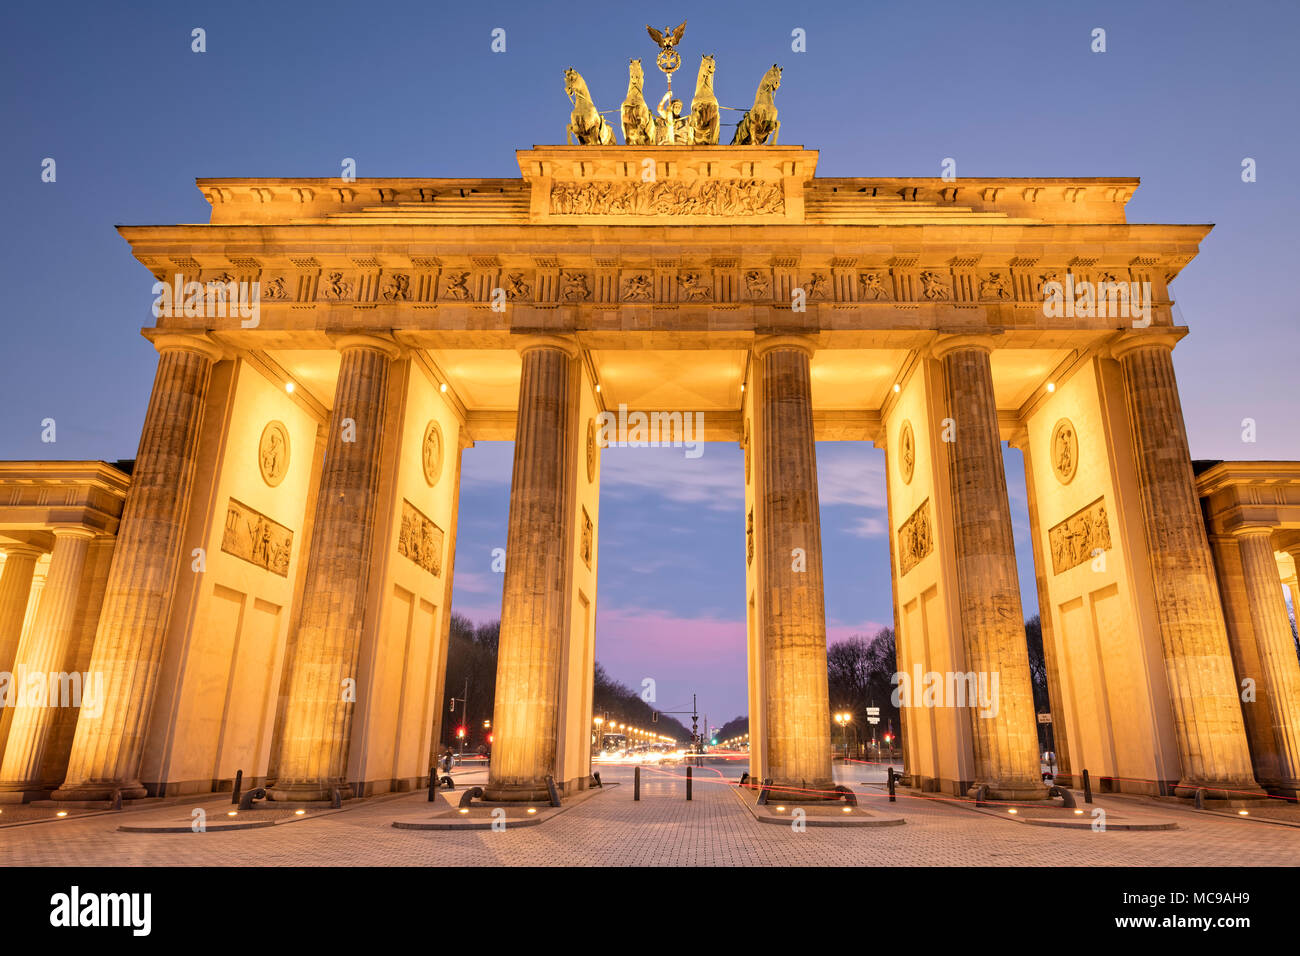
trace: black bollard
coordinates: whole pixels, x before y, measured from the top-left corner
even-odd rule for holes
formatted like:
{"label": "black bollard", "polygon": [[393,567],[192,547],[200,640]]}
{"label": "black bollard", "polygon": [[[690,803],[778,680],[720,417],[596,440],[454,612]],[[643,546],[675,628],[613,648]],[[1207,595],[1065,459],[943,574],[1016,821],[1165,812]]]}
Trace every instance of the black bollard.
{"label": "black bollard", "polygon": [[640,801],[640,796],[641,772],[641,767],[637,766],[634,770],[634,801]]}
{"label": "black bollard", "polygon": [[896,802],[895,787],[895,775],[892,766],[887,767],[887,784],[890,803]]}
{"label": "black bollard", "polygon": [[692,769],[689,765],[686,769],[686,801],[692,801]]}
{"label": "black bollard", "polygon": [[430,767],[428,786],[428,802],[436,802],[436,793],[438,786],[438,782],[437,767]]}
{"label": "black bollard", "polygon": [[551,807],[561,807],[561,802],[553,776],[547,775],[545,779],[547,785],[550,802]]}
{"label": "black bollard", "polygon": [[232,793],[232,804],[238,805],[240,798],[242,787],[242,769],[237,771],[234,781]]}
{"label": "black bollard", "polygon": [[1082,771],[1084,795],[1085,802],[1089,804],[1093,803],[1089,772],[1086,768]]}

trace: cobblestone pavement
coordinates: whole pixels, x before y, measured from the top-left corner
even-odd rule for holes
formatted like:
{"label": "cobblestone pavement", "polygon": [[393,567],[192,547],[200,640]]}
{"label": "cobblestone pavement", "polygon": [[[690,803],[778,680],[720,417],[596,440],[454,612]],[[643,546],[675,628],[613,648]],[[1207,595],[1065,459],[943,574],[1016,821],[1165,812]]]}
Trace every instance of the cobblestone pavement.
{"label": "cobblestone pavement", "polygon": [[[877,806],[907,818],[903,827],[858,829],[809,827],[804,833],[755,821],[723,780],[734,781],[740,772],[727,768],[725,778],[707,769],[696,770],[693,802],[685,802],[681,771],[643,771],[642,801],[633,803],[630,768],[602,767],[603,780],[621,783],[538,826],[503,832],[407,831],[391,827],[393,819],[420,814],[428,806],[424,792],[377,799],[337,813],[263,829],[197,834],[132,834],[115,832],[124,819],[186,816],[191,806],[204,806],[211,815],[229,808],[228,798],[0,830],[0,866],[185,865],[610,865],[785,865],[806,866],[1013,865],[1231,866],[1300,864],[1300,830],[1206,815],[1176,808],[1155,811],[1179,823],[1180,830],[1153,832],[1060,831],[1004,821],[942,802],[904,797],[890,807],[879,787],[860,785],[873,774],[851,769],[840,776],[858,786],[863,807]],[[458,773],[458,787],[483,781],[484,770]]]}

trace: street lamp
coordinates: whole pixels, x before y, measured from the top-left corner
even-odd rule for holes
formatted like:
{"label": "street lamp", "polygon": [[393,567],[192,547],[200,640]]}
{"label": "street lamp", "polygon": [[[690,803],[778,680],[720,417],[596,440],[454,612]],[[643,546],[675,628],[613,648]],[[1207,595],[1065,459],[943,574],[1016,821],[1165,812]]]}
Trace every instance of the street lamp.
{"label": "street lamp", "polygon": [[848,759],[847,732],[848,725],[852,722],[853,716],[851,712],[837,712],[834,716],[835,722],[840,726],[842,734],[842,739],[846,762]]}

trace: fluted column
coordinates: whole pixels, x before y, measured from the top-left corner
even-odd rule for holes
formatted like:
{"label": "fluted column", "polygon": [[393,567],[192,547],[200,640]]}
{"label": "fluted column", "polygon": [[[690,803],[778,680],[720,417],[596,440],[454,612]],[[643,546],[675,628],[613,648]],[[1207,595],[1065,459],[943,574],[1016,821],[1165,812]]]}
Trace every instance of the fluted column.
{"label": "fluted column", "polygon": [[1236,529],[1235,533],[1240,551],[1245,585],[1261,670],[1260,677],[1267,687],[1267,701],[1277,760],[1278,788],[1293,793],[1300,790],[1300,664],[1296,652],[1272,543],[1272,529],[1265,526]]}
{"label": "fluted column", "polygon": [[486,798],[493,800],[535,800],[547,797],[546,776],[554,773],[556,762],[560,671],[564,639],[566,582],[573,551],[567,487],[576,428],[575,375],[576,347],[566,338],[537,336],[521,344],[522,366],[512,477],[493,726],[494,738]]}
{"label": "fluted column", "polygon": [[348,796],[346,773],[355,696],[346,692],[345,680],[356,680],[379,501],[380,460],[391,364],[399,349],[386,339],[360,335],[340,337],[335,343],[342,353],[314,520],[291,672],[275,784],[268,792],[275,801],[306,801],[327,799],[335,787]]}
{"label": "fluted column", "polygon": [[1239,796],[1260,795],[1253,774],[1219,593],[1195,484],[1172,360],[1173,335],[1163,331],[1123,333],[1111,350],[1122,370],[1159,625],[1183,773],[1175,793],[1186,796],[1201,787],[1231,789]]}
{"label": "fluted column", "polygon": [[170,333],[155,340],[160,357],[120,526],[89,668],[103,677],[103,713],[96,718],[84,713],[79,716],[66,779],[54,796],[55,800],[101,800],[120,790],[125,799],[145,796],[139,777],[145,733],[152,707],[188,515],[203,418],[213,364],[222,356],[219,349],[203,337]]}
{"label": "fluted column", "polygon": [[5,560],[0,577],[0,671],[12,671],[32,589],[33,578],[36,564],[43,552],[35,547],[14,545],[5,548]]}
{"label": "fluted column", "polygon": [[822,557],[815,443],[812,418],[810,363],[814,348],[808,339],[789,335],[760,339],[754,348],[755,374],[758,381],[755,438],[762,479],[757,498],[759,539],[756,543],[763,611],[761,622],[765,659],[767,772],[776,787],[791,788],[780,796],[785,801],[828,799],[833,790]]}
{"label": "fluted column", "polygon": [[941,337],[933,352],[942,364],[948,415],[954,420],[953,441],[947,443],[954,524],[958,594],[967,671],[973,671],[994,706],[983,708],[973,702],[970,707],[975,767],[975,786],[987,784],[991,798],[1009,800],[1038,799],[1047,794],[1041,778],[1036,720],[1017,570],[990,360],[992,341],[980,336]]}
{"label": "fluted column", "polygon": [[[31,797],[57,784],[59,780],[41,781],[40,774],[46,744],[59,706],[74,706],[74,701],[61,699],[62,687],[73,688],[58,677],[64,671],[73,637],[77,604],[88,545],[95,533],[82,527],[54,528],[55,541],[45,586],[32,632],[19,648],[14,669],[15,683],[19,693],[0,770],[0,802],[11,802]],[[40,681],[40,691],[33,685]]]}

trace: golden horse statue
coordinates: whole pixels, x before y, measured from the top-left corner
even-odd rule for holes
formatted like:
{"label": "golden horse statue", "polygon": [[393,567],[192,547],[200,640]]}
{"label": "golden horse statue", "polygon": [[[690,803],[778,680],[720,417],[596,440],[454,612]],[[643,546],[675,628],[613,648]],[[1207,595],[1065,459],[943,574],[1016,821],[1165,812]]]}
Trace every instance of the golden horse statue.
{"label": "golden horse statue", "polygon": [[765,74],[758,88],[753,106],[746,113],[738,125],[731,145],[776,145],[779,128],[778,113],[774,103],[774,93],[780,86],[782,70],[775,64]]}
{"label": "golden horse statue", "polygon": [[717,145],[719,141],[719,131],[720,119],[718,102],[713,89],[713,81],[715,70],[714,55],[703,55],[692,102],[690,119],[691,143],[699,145]]}
{"label": "golden horse statue", "polygon": [[627,95],[622,105],[621,114],[621,121],[624,145],[631,146],[654,145],[655,129],[652,113],[644,99],[643,90],[644,77],[640,59],[631,59],[629,65],[629,81]]}
{"label": "golden horse statue", "polygon": [[565,72],[565,90],[573,105],[570,122],[567,128],[567,137],[569,145],[574,145],[575,137],[578,145],[611,145],[615,143],[614,131],[600,114],[592,100],[586,82],[574,68],[567,68]]}

